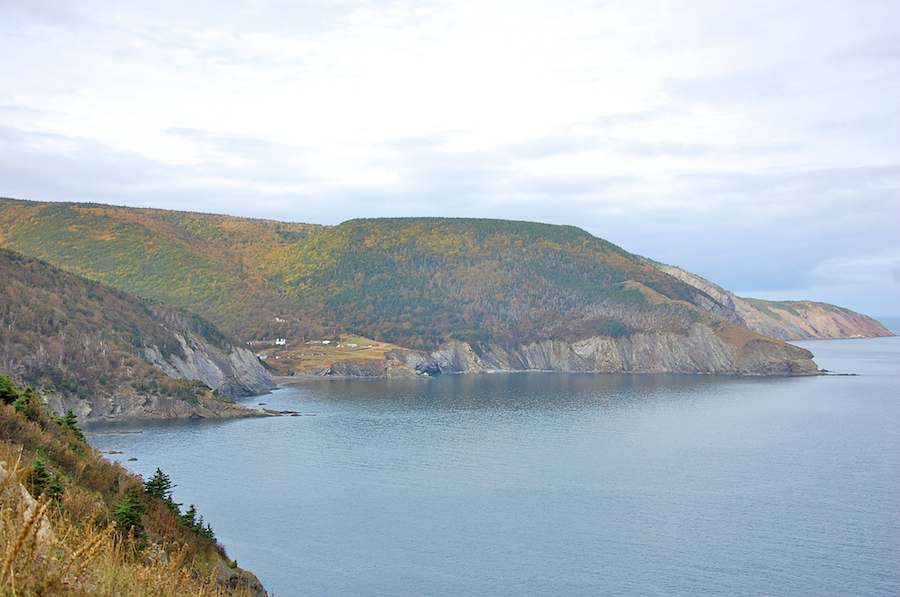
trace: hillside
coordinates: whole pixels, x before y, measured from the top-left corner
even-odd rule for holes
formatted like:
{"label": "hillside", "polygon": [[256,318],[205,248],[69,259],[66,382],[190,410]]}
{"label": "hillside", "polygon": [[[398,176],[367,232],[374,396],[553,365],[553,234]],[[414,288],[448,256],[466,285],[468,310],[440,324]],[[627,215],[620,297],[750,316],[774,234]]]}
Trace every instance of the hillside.
{"label": "hillside", "polygon": [[[217,326],[238,337],[261,337],[275,334],[302,335],[308,331],[294,318],[287,317],[295,308],[270,288],[261,273],[264,266],[286,248],[321,227],[308,225],[159,210],[123,208],[89,204],[42,203],[0,199],[0,246],[47,262],[87,278],[137,295],[145,299],[170,305],[203,316]],[[276,328],[274,318],[276,314],[291,322]]]}
{"label": "hillside", "polygon": [[733,309],[741,319],[741,324],[751,330],[764,335],[787,341],[822,339],[840,339],[885,337],[895,335],[878,321],[865,315],[829,304],[810,301],[770,301],[755,299],[741,298],[703,278],[674,266],[653,263],[662,271],[708,294],[721,304]]}
{"label": "hillside", "polygon": [[101,417],[132,402],[142,406],[153,402],[160,415],[183,416],[218,410],[222,416],[237,416],[244,411],[225,396],[255,395],[271,387],[268,376],[250,351],[232,346],[222,332],[200,317],[146,301],[7,250],[0,250],[0,370],[13,376],[20,383],[54,390],[50,401],[62,412],[71,408],[80,416]]}
{"label": "hillside", "polygon": [[286,250],[266,271],[272,285],[325,327],[354,330],[363,335],[417,349],[432,349],[452,339],[472,343],[509,345],[548,339],[578,339],[593,336],[606,317],[600,305],[627,305],[647,316],[632,318],[637,327],[668,325],[639,289],[625,284],[634,281],[669,299],[695,304],[713,301],[694,288],[660,272],[632,254],[574,227],[512,221],[438,218],[401,218],[354,220],[323,230]]}
{"label": "hillside", "polygon": [[183,511],[174,500],[166,476],[160,472],[145,484],[140,477],[105,459],[89,446],[71,416],[61,420],[45,410],[38,391],[18,388],[9,378],[0,373],[0,542],[4,547],[0,571],[0,592],[4,595],[49,595],[79,597],[137,597],[190,595],[264,597],[268,594],[255,576],[238,568],[215,539],[214,533],[192,506]]}
{"label": "hillside", "polygon": [[658,272],[638,258],[577,228],[508,221],[421,218],[349,221],[333,228],[200,214],[82,204],[41,203],[0,199],[0,245],[117,288],[202,315],[237,338],[317,337],[330,332],[351,331],[416,348],[433,348],[450,339],[500,342],[591,334],[591,329],[581,329],[584,308],[600,299],[643,303],[642,295],[615,285],[633,279],[673,299],[716,306],[702,292]]}
{"label": "hillside", "polygon": [[[464,343],[484,362],[465,371],[545,367],[521,350],[554,342],[571,348],[577,343],[605,337],[615,345],[602,362],[586,363],[574,357],[547,361],[551,370],[656,370],[657,363],[668,363],[662,370],[762,374],[815,371],[813,365],[740,364],[748,346],[768,347],[774,354],[789,350],[760,335],[748,340],[731,328],[743,322],[734,311],[705,292],[661,271],[645,260],[574,227],[499,220],[416,218],[354,220],[328,227],[141,209],[0,200],[0,243],[91,278],[148,298],[200,313],[244,342],[284,337],[295,347],[306,341],[355,334],[422,353],[426,362],[446,347]],[[685,339],[698,332],[704,338],[674,361],[634,359],[625,352],[663,344],[677,353]],[[451,371],[453,367],[422,365],[416,371]],[[810,359],[798,352],[788,361]],[[517,357],[501,357],[499,351],[516,353]],[[709,360],[710,351],[727,357]]]}

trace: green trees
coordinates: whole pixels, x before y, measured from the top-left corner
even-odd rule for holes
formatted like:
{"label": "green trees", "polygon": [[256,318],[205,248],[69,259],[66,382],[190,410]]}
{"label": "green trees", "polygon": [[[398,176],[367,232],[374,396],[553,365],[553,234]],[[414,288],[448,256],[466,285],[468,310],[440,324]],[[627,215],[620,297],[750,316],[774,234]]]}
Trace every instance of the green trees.
{"label": "green trees", "polygon": [[33,497],[43,495],[50,499],[59,499],[64,490],[59,474],[51,475],[42,459],[36,459],[27,476],[28,488]]}
{"label": "green trees", "polygon": [[172,490],[175,486],[167,475],[157,468],[156,472],[145,484],[145,491],[148,496],[157,498],[163,501],[185,526],[211,541],[215,541],[215,536],[209,523],[204,526],[202,515],[198,516],[196,508],[192,503],[185,513],[180,512],[180,504],[173,501]]}
{"label": "green trees", "polygon": [[61,421],[64,426],[74,432],[79,440],[85,441],[85,438],[81,429],[77,425],[77,420],[72,410],[70,408],[66,414]]}
{"label": "green trees", "polygon": [[0,373],[0,401],[6,404],[12,404],[19,396],[19,391],[17,386],[9,376]]}
{"label": "green trees", "polygon": [[167,475],[162,472],[158,467],[155,473],[145,484],[145,491],[148,496],[157,498],[163,501],[175,514],[180,516],[180,508],[181,504],[175,503],[172,497],[172,490],[175,486]]}
{"label": "green trees", "polygon": [[181,515],[181,522],[193,531],[213,541],[215,540],[215,536],[210,525],[203,525],[203,518],[201,514],[198,518],[196,508],[192,503],[189,508],[185,513]]}

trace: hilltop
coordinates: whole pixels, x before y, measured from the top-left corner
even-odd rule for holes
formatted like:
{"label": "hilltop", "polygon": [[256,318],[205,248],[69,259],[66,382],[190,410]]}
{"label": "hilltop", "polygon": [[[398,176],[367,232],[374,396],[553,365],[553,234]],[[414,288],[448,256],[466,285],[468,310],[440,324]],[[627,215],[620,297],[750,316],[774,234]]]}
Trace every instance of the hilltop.
{"label": "hilltop", "polygon": [[[294,350],[312,340],[338,340],[343,335],[364,336],[384,347],[381,365],[362,363],[369,374],[386,375],[384,362],[393,361],[420,373],[531,369],[613,371],[653,370],[760,374],[814,372],[809,356],[753,330],[732,304],[705,288],[671,275],[650,262],[575,227],[501,220],[450,218],[394,218],[353,220],[329,227],[224,216],[85,204],[64,204],[0,200],[0,244],[133,294],[200,314],[243,343],[284,338]],[[281,374],[355,374],[349,352],[330,364],[323,358],[315,370],[269,361]],[[533,353],[549,351],[560,356],[536,358]],[[782,363],[765,362],[763,352]],[[587,351],[603,357],[576,356]]]}
{"label": "hilltop", "polygon": [[[265,265],[287,247],[322,227],[308,225],[161,210],[124,208],[92,204],[45,203],[0,199],[0,246],[49,263],[81,276],[136,295],[144,299],[173,306],[198,314],[235,337],[261,337],[275,332],[273,314],[287,315],[295,308],[270,287],[261,272]],[[277,332],[301,334],[307,330],[281,326]]]}

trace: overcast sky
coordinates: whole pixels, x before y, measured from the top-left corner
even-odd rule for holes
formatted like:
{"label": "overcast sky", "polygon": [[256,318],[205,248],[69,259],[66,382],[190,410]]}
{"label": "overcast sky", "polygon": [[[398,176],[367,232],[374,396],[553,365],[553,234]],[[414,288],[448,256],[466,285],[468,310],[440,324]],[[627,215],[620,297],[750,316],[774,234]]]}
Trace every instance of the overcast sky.
{"label": "overcast sky", "polygon": [[450,0],[413,2],[220,0],[201,1],[0,0],[0,196],[158,207],[327,224],[358,217],[435,215],[510,218],[579,226],[630,251],[692,271],[746,297],[825,300],[873,315],[900,315],[900,7],[896,0],[608,1]]}

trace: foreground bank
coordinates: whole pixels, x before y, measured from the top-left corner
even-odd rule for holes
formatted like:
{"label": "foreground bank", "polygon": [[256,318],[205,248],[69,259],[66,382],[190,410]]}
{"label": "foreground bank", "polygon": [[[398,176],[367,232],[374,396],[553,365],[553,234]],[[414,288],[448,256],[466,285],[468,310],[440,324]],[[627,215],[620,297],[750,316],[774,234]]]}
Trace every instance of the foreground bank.
{"label": "foreground bank", "polygon": [[103,458],[86,443],[72,416],[59,420],[45,410],[35,391],[20,391],[7,376],[0,376],[0,541],[5,547],[0,573],[0,586],[4,595],[51,595],[105,597],[127,597],[201,595],[264,597],[268,594],[254,574],[240,569],[215,540],[213,532],[193,507],[182,513],[179,505],[173,502],[164,473],[145,485],[140,477]]}

